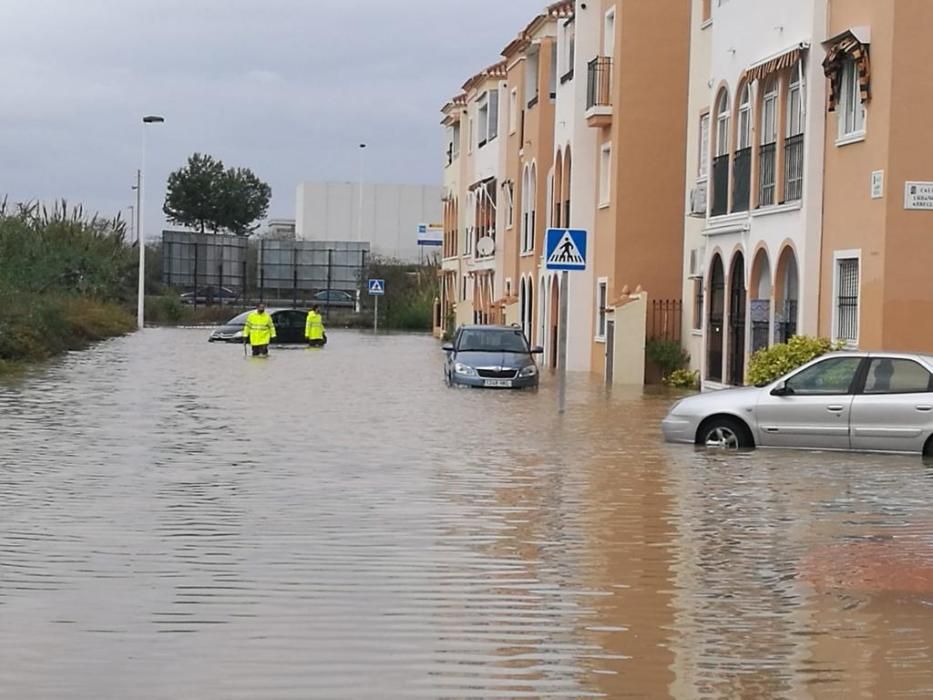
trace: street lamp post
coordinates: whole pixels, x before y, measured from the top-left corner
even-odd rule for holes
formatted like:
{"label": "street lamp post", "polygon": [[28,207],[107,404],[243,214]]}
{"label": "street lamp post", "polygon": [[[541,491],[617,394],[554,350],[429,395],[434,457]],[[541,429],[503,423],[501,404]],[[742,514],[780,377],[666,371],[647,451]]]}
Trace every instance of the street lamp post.
{"label": "street lamp post", "polygon": [[363,207],[363,185],[364,163],[364,156],[367,145],[362,142],[359,146],[360,157],[359,162],[359,184],[358,188],[359,192],[358,217],[357,228],[357,239],[360,243],[362,240],[362,229]]}
{"label": "street lamp post", "polygon": [[144,329],[145,264],[144,208],[143,184],[146,162],[146,138],[147,132],[146,127],[151,124],[160,124],[165,122],[164,117],[151,115],[143,117],[143,132],[141,166],[137,173],[137,215],[138,219],[137,236],[139,252],[138,277],[138,305],[137,312],[139,329]]}

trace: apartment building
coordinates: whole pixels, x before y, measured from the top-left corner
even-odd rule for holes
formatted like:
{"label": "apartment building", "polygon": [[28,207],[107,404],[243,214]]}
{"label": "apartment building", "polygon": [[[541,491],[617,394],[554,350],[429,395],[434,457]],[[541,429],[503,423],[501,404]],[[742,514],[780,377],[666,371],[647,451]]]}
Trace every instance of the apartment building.
{"label": "apartment building", "polygon": [[455,327],[472,321],[473,316],[472,301],[467,298],[468,287],[462,257],[463,246],[462,235],[464,217],[461,208],[461,185],[465,160],[460,158],[467,138],[463,128],[467,115],[467,99],[465,94],[458,94],[443,107],[443,125],[446,129],[446,144],[443,191],[443,217],[444,231],[440,277],[440,304],[441,312],[436,331],[446,330],[451,324]]}
{"label": "apartment building", "polygon": [[928,123],[927,104],[933,105],[933,66],[923,58],[925,32],[933,25],[933,3],[923,0],[879,2],[872,0],[831,0],[828,25],[819,62],[830,92],[817,108],[825,121],[825,170],[823,234],[820,274],[819,333],[860,349],[933,352],[933,273],[933,140]]}
{"label": "apartment building", "polygon": [[688,0],[656,0],[650,3],[606,1],[588,3],[587,12],[599,13],[596,21],[601,27],[599,53],[588,58],[585,121],[596,133],[596,185],[588,199],[573,204],[595,210],[595,224],[590,244],[595,285],[589,302],[596,321],[589,341],[591,370],[612,379],[620,370],[628,370],[628,381],[632,381],[631,368],[612,367],[625,345],[623,358],[642,358],[634,376],[643,376],[645,320],[639,322],[640,327],[622,327],[619,316],[631,293],[642,288],[650,300],[679,299],[682,285],[681,268],[683,237],[684,168],[686,136],[684,116],[687,110],[690,26],[690,4]]}
{"label": "apartment building", "polygon": [[799,333],[815,334],[818,324],[825,109],[825,90],[820,43],[826,35],[827,0],[786,0],[780,3],[722,0],[693,2],[691,33],[694,39],[690,72],[691,97],[688,112],[691,151],[686,161],[689,192],[688,215],[701,219],[702,225],[688,219],[685,236],[689,248],[685,253],[685,320],[694,362],[707,388],[743,384],[749,354]]}

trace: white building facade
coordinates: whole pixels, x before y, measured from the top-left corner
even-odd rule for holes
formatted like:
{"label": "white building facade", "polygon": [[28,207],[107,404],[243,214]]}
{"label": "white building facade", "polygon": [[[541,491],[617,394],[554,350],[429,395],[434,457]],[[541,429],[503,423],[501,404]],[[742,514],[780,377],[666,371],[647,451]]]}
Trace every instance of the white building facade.
{"label": "white building facade", "polygon": [[356,241],[369,242],[373,256],[417,263],[424,255],[438,252],[436,248],[422,249],[418,244],[418,224],[441,225],[443,186],[379,184],[361,183],[303,183],[297,188],[296,203],[296,235],[298,240]]}
{"label": "white building facade", "polygon": [[[826,34],[827,0],[784,0],[779,4],[764,0],[695,2],[693,59],[691,63],[690,130],[696,167],[688,160],[688,210],[703,221],[701,235],[697,223],[688,219],[685,231],[685,273],[686,283],[684,303],[690,350],[706,388],[743,384],[749,355],[797,334],[814,334],[817,329],[822,202],[825,89],[819,46]],[[703,107],[703,83],[707,100]]]}

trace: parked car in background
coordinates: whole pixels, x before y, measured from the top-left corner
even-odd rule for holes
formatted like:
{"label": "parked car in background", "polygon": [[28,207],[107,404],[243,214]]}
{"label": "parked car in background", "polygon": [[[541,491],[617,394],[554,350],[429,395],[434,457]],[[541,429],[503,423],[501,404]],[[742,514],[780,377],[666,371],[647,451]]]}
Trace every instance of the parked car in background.
{"label": "parked car in background", "polygon": [[[295,309],[267,309],[271,316],[276,329],[276,336],[272,343],[279,344],[304,343],[307,314],[307,310]],[[243,343],[243,331],[248,315],[253,311],[247,311],[234,317],[212,332],[208,338],[209,342],[220,342]]]}
{"label": "parked car in background", "polygon": [[917,453],[933,456],[933,356],[914,354],[841,352],[822,356],[769,385],[710,392],[686,398],[676,403],[661,424],[667,441],[730,449],[773,447]]}
{"label": "parked car in background", "polygon": [[191,304],[197,303],[200,304],[229,304],[238,300],[240,296],[238,292],[226,287],[222,287],[206,286],[208,287],[199,288],[196,293],[192,291],[182,293],[179,297],[182,303]]}
{"label": "parked car in background", "polygon": [[352,308],[356,306],[356,298],[355,294],[342,290],[321,290],[313,295],[314,302],[322,306],[329,307],[343,307]]}
{"label": "parked car in background", "polygon": [[444,369],[446,382],[451,386],[464,386],[494,388],[537,388],[539,383],[539,371],[533,355],[543,353],[542,347],[530,348],[521,328],[508,326],[468,325],[458,329],[452,343],[443,347],[447,355]]}

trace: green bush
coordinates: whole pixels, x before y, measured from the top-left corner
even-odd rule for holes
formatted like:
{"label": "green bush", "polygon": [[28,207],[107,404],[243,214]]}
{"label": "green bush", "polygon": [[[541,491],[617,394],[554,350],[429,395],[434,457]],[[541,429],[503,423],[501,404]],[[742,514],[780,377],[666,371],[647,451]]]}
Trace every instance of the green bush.
{"label": "green bush", "polygon": [[757,386],[763,386],[769,384],[797,368],[820,356],[832,351],[841,349],[842,345],[836,344],[825,338],[817,338],[805,336],[795,336],[786,343],[774,345],[770,347],[759,351],[752,355],[748,369],[748,382]]}
{"label": "green bush", "polygon": [[699,372],[687,369],[678,369],[665,376],[662,381],[665,385],[676,388],[687,389],[699,389]]}
{"label": "green bush", "polygon": [[652,339],[647,342],[646,349],[647,358],[660,369],[663,377],[667,377],[676,371],[684,368],[689,364],[690,356],[681,346],[679,342],[666,339]]}

